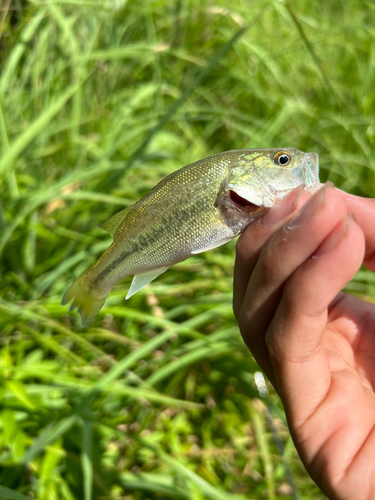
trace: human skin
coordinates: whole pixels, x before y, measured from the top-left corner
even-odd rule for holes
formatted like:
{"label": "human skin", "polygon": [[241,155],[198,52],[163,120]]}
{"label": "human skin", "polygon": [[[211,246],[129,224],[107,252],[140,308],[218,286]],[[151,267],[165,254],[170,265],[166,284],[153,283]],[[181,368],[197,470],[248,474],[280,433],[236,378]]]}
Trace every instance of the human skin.
{"label": "human skin", "polygon": [[294,443],[308,472],[329,499],[375,499],[375,305],[341,292],[342,287],[355,275],[362,262],[375,273],[375,201],[356,197],[335,189],[331,183],[323,187],[310,199],[305,192],[293,193],[268,212],[261,221],[248,227],[238,240],[234,279],[234,309],[244,341],[276,389],[283,403]]}

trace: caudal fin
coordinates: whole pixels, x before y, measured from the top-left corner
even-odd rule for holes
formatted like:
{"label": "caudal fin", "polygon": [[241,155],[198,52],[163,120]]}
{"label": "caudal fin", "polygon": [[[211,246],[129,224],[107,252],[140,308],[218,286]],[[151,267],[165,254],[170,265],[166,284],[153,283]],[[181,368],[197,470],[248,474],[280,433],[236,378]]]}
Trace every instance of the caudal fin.
{"label": "caudal fin", "polygon": [[62,300],[62,305],[66,304],[72,300],[72,303],[70,307],[70,312],[77,308],[81,318],[82,326],[86,327],[90,325],[101,308],[104,304],[108,294],[108,291],[103,292],[97,288],[92,287],[87,281],[85,275],[81,275],[66,292]]}

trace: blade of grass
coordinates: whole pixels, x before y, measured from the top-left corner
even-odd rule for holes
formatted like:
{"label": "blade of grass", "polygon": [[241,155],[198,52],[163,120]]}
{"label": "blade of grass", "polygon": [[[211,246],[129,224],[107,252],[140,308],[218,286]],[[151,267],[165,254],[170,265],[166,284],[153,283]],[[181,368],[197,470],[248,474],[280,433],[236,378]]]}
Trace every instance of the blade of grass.
{"label": "blade of grass", "polygon": [[20,41],[13,50],[9,57],[5,68],[0,79],[0,94],[5,95],[5,92],[12,89],[11,81],[16,71],[17,66],[19,63],[30,42],[34,36],[38,29],[40,24],[45,17],[45,13],[44,9],[40,9],[38,13],[31,20],[26,26],[20,37]]}
{"label": "blade of grass", "polygon": [[105,309],[106,313],[112,314],[118,317],[123,318],[128,318],[137,320],[145,323],[152,326],[160,327],[175,333],[188,335],[194,338],[202,338],[205,336],[197,331],[192,329],[188,326],[183,323],[179,324],[172,321],[169,321],[163,318],[160,318],[144,312],[140,310],[132,309],[129,307],[118,307],[110,306]]}
{"label": "blade of grass", "polygon": [[1,300],[0,306],[13,313],[17,317],[36,321],[39,323],[51,328],[55,331],[60,333],[66,337],[70,338],[82,347],[97,356],[106,358],[110,364],[114,364],[115,362],[111,357],[106,355],[106,353],[84,338],[52,319],[44,316],[33,311],[28,308],[23,307]]}
{"label": "blade of grass", "polygon": [[[96,382],[95,387],[103,387],[111,383],[138,361],[146,357],[158,347],[168,340],[171,336],[176,334],[176,332],[187,329],[188,321],[179,325],[169,322],[162,321],[163,327],[168,327],[168,331],[153,338],[148,341],[141,347],[121,360]],[[212,317],[210,313],[204,314],[194,321],[194,327],[200,322],[205,321]],[[151,317],[149,319],[153,320],[155,318]]]}
{"label": "blade of grass", "polygon": [[3,3],[3,7],[2,9],[3,11],[0,16],[0,38],[1,38],[3,31],[5,20],[9,12],[9,8],[11,3],[11,0],[5,0]]}
{"label": "blade of grass", "polygon": [[173,478],[166,474],[137,473],[123,472],[120,476],[121,484],[128,490],[132,491],[136,490],[153,492],[158,495],[164,494],[173,499],[189,499],[192,497],[182,488],[174,484]]}
{"label": "blade of grass", "polygon": [[293,500],[299,500],[299,495],[296,487],[291,469],[284,455],[285,446],[276,425],[275,426],[272,407],[269,404],[265,409],[266,418],[272,434],[273,440],[285,469],[285,476],[288,483],[291,489],[291,495]]}
{"label": "blade of grass", "polygon": [[7,173],[13,169],[15,161],[20,154],[30,143],[50,122],[53,118],[64,106],[69,99],[74,95],[84,82],[85,80],[72,85],[49,106],[48,109],[41,113],[39,117],[34,120],[27,128],[24,132],[20,134],[10,145],[9,149],[2,158],[0,166],[0,175]]}
{"label": "blade of grass", "polygon": [[258,410],[264,406],[258,399],[252,406],[251,411],[251,419],[263,463],[267,485],[267,489],[270,500],[276,500],[275,482],[274,480],[272,459],[266,432],[265,424],[262,413]]}
{"label": "blade of grass", "polygon": [[84,418],[83,421],[83,432],[82,438],[83,438],[81,462],[82,462],[83,480],[84,500],[92,500],[93,469],[92,460],[92,423]]}
{"label": "blade of grass", "polygon": [[37,331],[36,329],[24,324],[22,327],[25,331],[29,333],[31,337],[35,339],[39,344],[46,347],[59,356],[64,359],[69,363],[77,364],[79,366],[83,366],[87,363],[83,358],[72,352],[64,346],[57,342],[52,338],[42,334]]}
{"label": "blade of grass", "polygon": [[134,203],[134,199],[120,197],[103,193],[97,192],[93,192],[80,190],[67,194],[61,194],[61,198],[67,200],[74,200],[81,201],[83,200],[94,201],[98,203],[105,203],[109,205],[115,205],[126,206],[130,205]]}
{"label": "blade of grass", "polygon": [[296,15],[295,14],[293,9],[289,3],[284,3],[284,4],[290,15],[304,43],[307,50],[315,64],[322,78],[326,88],[331,94],[335,99],[339,101],[339,97],[333,88],[324,70],[323,69],[322,64],[307,36],[306,35],[304,30]]}
{"label": "blade of grass", "polygon": [[[185,479],[195,484],[204,495],[213,500],[254,500],[249,497],[244,495],[228,493],[210,484],[191,470],[176,459],[166,453],[158,446],[153,445],[139,437],[132,436],[141,446],[150,450],[157,456],[161,458],[163,462],[171,467],[176,472]],[[97,426],[106,426],[118,435],[123,436],[123,433],[119,429],[104,421],[97,422]]]}
{"label": "blade of grass", "polygon": [[[63,33],[63,42],[65,47],[69,47],[69,51],[72,59],[73,60],[72,65],[74,76],[74,81],[78,82],[83,80],[86,69],[85,65],[79,63],[81,48],[80,50],[80,45],[75,35],[75,32],[72,28],[72,19],[65,17],[61,9],[55,3],[47,4],[48,10]],[[70,129],[71,141],[74,142],[79,133],[82,103],[82,86],[79,86],[72,98],[72,111],[70,121],[71,125]]]}
{"label": "blade of grass", "polygon": [[[193,81],[183,92],[180,97],[160,119],[156,125],[149,132],[141,144],[132,155],[125,166],[124,171],[132,166],[135,161],[139,159],[155,135],[163,128],[165,124],[169,122],[173,116],[181,107],[198,86],[203,79],[208,76],[213,69],[217,66],[220,61],[249,28],[255,24],[263,15],[265,11],[269,8],[270,4],[267,2],[254,17],[249,24],[239,30],[223,45],[212,59],[208,65],[203,68]],[[116,180],[121,175],[119,174],[113,177],[112,182]]]}
{"label": "blade of grass", "polygon": [[36,192],[31,192],[26,198],[20,208],[9,223],[4,228],[0,236],[0,256],[11,237],[15,229],[24,222],[25,218],[39,206],[49,201],[55,196],[60,194],[60,190],[67,185],[93,178],[94,176],[101,175],[106,171],[119,169],[120,171],[123,167],[123,162],[111,162],[105,160],[99,162],[90,168],[84,168],[67,174],[51,186],[42,188]]}
{"label": "blade of grass", "polygon": [[120,361],[119,361],[95,383],[94,388],[101,388],[110,385],[136,362],[146,357],[158,347],[168,340],[176,332],[172,331],[168,331],[153,338],[146,342],[139,348],[128,355]]}
{"label": "blade of grass", "polygon": [[[4,116],[3,109],[0,98],[0,143],[2,146],[1,150],[3,154],[9,152],[9,142],[7,130]],[[19,194],[18,188],[17,181],[14,171],[10,171],[5,177],[5,181],[7,185],[7,190],[10,197],[12,199],[18,198]]]}
{"label": "blade of grass", "polygon": [[45,447],[50,444],[70,429],[74,425],[78,422],[79,418],[75,413],[70,416],[63,418],[57,422],[52,423],[47,426],[43,430],[28,449],[25,454],[23,458],[22,463],[26,465],[30,463],[38,454],[42,452]]}
{"label": "blade of grass", "polygon": [[213,500],[252,500],[247,496],[228,493],[210,484],[187,467],[173,457],[163,452],[160,448],[150,447],[163,461],[165,463],[169,465],[178,473],[183,477],[195,484],[204,495]]}
{"label": "blade of grass", "polygon": [[229,351],[229,346],[225,344],[212,346],[206,346],[200,349],[195,350],[168,363],[167,365],[160,368],[153,374],[144,381],[152,387],[162,380],[169,377],[174,373],[182,371],[187,367],[202,360],[207,360],[216,359],[222,355],[224,355]]}

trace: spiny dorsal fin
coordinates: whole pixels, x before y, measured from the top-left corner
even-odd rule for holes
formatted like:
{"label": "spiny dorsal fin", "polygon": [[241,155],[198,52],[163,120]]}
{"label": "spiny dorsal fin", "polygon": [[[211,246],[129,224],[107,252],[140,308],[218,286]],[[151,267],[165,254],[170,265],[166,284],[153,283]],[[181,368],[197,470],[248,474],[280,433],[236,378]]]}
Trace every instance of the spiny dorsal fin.
{"label": "spiny dorsal fin", "polygon": [[119,227],[125,219],[127,216],[132,206],[130,206],[117,213],[105,222],[98,227],[102,229],[108,233],[113,237]]}
{"label": "spiny dorsal fin", "polygon": [[126,300],[149,283],[157,277],[168,269],[168,265],[167,267],[162,267],[149,271],[140,274],[134,275],[130,288],[126,297]]}

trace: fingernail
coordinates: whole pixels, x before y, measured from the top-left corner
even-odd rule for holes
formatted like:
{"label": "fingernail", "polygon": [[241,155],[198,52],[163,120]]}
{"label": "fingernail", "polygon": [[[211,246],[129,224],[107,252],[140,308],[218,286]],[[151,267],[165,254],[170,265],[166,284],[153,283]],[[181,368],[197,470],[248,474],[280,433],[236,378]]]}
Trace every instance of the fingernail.
{"label": "fingernail", "polygon": [[319,211],[323,207],[325,200],[325,193],[327,188],[331,188],[331,185],[325,185],[317,191],[301,208],[297,213],[286,225],[286,229],[292,230],[300,226],[305,223]]}
{"label": "fingernail", "polygon": [[353,213],[350,213],[343,222],[338,224],[330,234],[322,243],[314,253],[311,258],[316,258],[328,252],[338,245],[342,241],[346,235],[348,231],[351,222],[355,221],[355,217]]}
{"label": "fingernail", "polygon": [[299,198],[304,188],[304,185],[300,185],[292,191],[286,196],[277,202],[258,222],[260,226],[265,227],[270,227],[286,217],[290,213],[294,210],[297,204]]}

